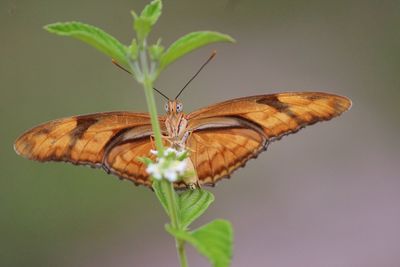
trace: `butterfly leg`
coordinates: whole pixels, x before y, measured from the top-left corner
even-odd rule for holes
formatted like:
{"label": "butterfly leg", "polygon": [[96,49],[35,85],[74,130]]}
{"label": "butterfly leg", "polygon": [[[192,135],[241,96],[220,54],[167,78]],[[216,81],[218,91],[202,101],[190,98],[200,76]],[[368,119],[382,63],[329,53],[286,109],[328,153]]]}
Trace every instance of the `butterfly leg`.
{"label": "butterfly leg", "polygon": [[153,150],[156,150],[155,142],[154,137],[154,135],[150,135],[150,140],[151,146]]}
{"label": "butterfly leg", "polygon": [[192,135],[193,131],[187,131],[184,135],[181,141],[181,142],[180,146],[190,152],[197,152],[194,149],[186,146],[186,142],[189,138]]}
{"label": "butterfly leg", "polygon": [[174,145],[173,141],[170,140],[169,136],[161,136],[162,139],[167,141],[169,143],[169,147],[173,147]]}
{"label": "butterfly leg", "polygon": [[188,184],[188,188],[191,190],[200,189],[201,187],[201,186],[198,181],[197,182]]}

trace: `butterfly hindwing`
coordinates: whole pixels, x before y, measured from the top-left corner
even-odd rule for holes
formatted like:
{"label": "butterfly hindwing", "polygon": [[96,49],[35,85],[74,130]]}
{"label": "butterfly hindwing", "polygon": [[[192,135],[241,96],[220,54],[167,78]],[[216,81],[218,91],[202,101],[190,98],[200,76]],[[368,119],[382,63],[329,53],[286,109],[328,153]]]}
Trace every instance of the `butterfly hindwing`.
{"label": "butterfly hindwing", "polygon": [[140,157],[144,157],[151,158],[154,162],[155,156],[150,151],[156,148],[151,136],[152,132],[151,125],[146,125],[135,130],[135,132],[129,131],[123,134],[116,139],[114,141],[107,150],[104,159],[104,166],[106,170],[120,177],[129,179],[135,182],[135,184],[141,184],[151,186],[151,182],[146,171],[146,166],[140,159]]}
{"label": "butterfly hindwing", "polygon": [[235,126],[230,128],[213,128],[208,130],[194,131],[191,135],[187,144],[188,148],[191,153],[190,159],[195,167],[200,185],[213,185],[219,180],[224,177],[229,177],[232,172],[250,159],[256,156],[263,150],[266,144],[266,137],[261,133],[251,128],[248,128]]}

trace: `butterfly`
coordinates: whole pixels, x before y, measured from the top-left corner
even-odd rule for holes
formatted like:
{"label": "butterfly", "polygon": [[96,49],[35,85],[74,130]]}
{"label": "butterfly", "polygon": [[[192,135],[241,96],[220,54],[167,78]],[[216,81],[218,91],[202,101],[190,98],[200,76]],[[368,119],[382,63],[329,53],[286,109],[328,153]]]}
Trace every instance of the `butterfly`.
{"label": "butterfly", "polygon": [[[166,146],[176,146],[183,147],[190,151],[189,162],[196,175],[192,183],[199,185],[214,185],[224,177],[228,177],[237,169],[266,149],[268,144],[289,134],[295,133],[306,126],[337,117],[351,107],[351,100],[346,97],[322,92],[290,92],[253,96],[234,99],[212,105],[187,114],[183,113],[183,104],[176,98],[168,101],[165,106],[166,115],[158,117]],[[151,180],[146,171],[146,165],[137,158],[142,157],[155,158],[150,152],[154,147],[150,117],[147,113],[117,112],[105,112],[54,120],[37,126],[21,135],[16,141],[14,147],[18,154],[32,160],[43,161],[62,161],[80,165],[87,165],[100,168],[123,179],[127,179],[138,185],[145,185],[151,187]],[[194,185],[179,181],[174,187],[181,188]]]}

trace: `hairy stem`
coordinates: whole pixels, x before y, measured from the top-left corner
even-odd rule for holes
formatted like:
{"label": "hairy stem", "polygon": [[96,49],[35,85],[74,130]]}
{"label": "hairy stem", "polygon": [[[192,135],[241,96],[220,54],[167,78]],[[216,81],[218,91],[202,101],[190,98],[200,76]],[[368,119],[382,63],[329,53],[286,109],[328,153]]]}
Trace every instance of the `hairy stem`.
{"label": "hairy stem", "polygon": [[[154,95],[153,91],[153,87],[154,77],[153,73],[149,73],[146,51],[146,46],[144,45],[139,53],[140,53],[139,60],[142,67],[140,75],[143,75],[139,78],[141,78],[144,88],[147,105],[149,110],[154,137],[157,150],[161,153],[164,151],[161,132],[158,117]],[[163,191],[168,195],[166,196],[169,216],[170,217],[171,225],[174,229],[180,229],[180,219],[178,216],[178,210],[176,198],[176,192],[175,194],[173,183],[172,183],[164,179],[161,182],[161,186],[163,187]],[[185,243],[182,239],[175,238],[176,246],[181,267],[188,267],[187,259],[184,247]]]}

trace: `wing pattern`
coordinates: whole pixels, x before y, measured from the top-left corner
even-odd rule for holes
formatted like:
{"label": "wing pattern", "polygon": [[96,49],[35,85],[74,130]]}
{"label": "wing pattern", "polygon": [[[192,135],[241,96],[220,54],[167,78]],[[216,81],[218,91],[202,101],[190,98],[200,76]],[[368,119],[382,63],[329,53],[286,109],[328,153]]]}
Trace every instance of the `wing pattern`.
{"label": "wing pattern", "polygon": [[[100,113],[73,117],[52,121],[38,126],[28,131],[18,138],[14,146],[17,153],[30,159],[41,161],[62,161],[69,162],[80,165],[88,165],[94,167],[103,167],[106,171],[131,180],[137,184],[143,184],[150,185],[141,163],[131,159],[131,155],[144,156],[150,156],[150,135],[152,134],[149,116],[147,114],[123,112],[110,112],[108,113]],[[122,152],[121,149],[128,149]],[[159,119],[163,120],[163,116]]]}
{"label": "wing pattern", "polygon": [[232,172],[247,162],[250,158],[254,157],[266,148],[266,144],[267,140],[265,136],[254,130],[243,128],[235,127],[227,129],[217,129],[197,131],[193,132],[188,142],[188,146],[191,151],[191,159],[194,165],[201,185],[214,185],[221,177],[229,177]]}

